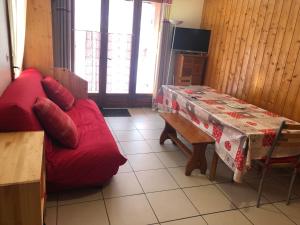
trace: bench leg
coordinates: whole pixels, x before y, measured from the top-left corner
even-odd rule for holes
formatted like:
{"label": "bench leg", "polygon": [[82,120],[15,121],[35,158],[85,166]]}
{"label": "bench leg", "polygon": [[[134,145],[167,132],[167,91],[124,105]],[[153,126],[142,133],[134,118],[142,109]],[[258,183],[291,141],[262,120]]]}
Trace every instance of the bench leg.
{"label": "bench leg", "polygon": [[217,153],[214,151],[214,153],[212,161],[210,170],[209,179],[213,181],[214,180],[215,180],[217,166],[219,157]]}
{"label": "bench leg", "polygon": [[161,134],[160,139],[160,144],[162,144],[166,141],[164,140],[170,139],[169,135],[167,134],[174,134],[176,137],[177,133],[176,135],[176,130],[172,127],[166,122],[165,125],[164,129]]}
{"label": "bench leg", "polygon": [[200,170],[202,174],[206,174],[207,167],[207,163],[205,155],[207,144],[198,144],[193,146],[192,154],[187,164],[185,174],[186,176],[190,176],[193,170],[196,169],[200,169]]}

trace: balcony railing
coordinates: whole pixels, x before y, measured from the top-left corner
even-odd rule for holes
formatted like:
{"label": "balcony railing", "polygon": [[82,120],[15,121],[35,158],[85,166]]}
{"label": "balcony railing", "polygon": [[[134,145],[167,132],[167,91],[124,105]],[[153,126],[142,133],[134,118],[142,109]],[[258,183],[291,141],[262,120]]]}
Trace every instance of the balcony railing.
{"label": "balcony railing", "polygon": [[[131,45],[132,34],[114,33],[108,33],[107,76],[106,93],[128,93],[130,67]],[[96,31],[79,30],[75,30],[75,72],[88,81],[88,93],[99,93],[99,80],[100,46],[100,39],[101,37],[100,32]]]}

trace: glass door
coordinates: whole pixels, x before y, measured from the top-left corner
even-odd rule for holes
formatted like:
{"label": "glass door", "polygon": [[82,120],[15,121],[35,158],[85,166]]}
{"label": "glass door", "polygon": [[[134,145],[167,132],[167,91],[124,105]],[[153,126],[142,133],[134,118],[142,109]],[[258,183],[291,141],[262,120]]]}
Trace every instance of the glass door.
{"label": "glass door", "polygon": [[[75,73],[80,74],[85,74],[84,78],[88,80],[90,96],[99,103],[102,107],[118,107],[141,106],[151,105],[154,80],[156,69],[156,60],[158,49],[158,36],[160,20],[160,8],[161,4],[149,1],[135,0],[90,0],[92,5],[87,6],[87,1],[76,0],[75,9]],[[88,19],[94,18],[98,14],[99,19],[95,19],[91,24]],[[81,16],[76,24],[77,15]],[[84,18],[83,11],[88,14]]]}
{"label": "glass door", "polygon": [[136,94],[152,94],[153,91],[154,81],[156,70],[156,62],[158,50],[158,37],[160,21],[160,14],[161,4],[156,2],[142,1],[142,12],[141,17],[140,36],[139,43],[138,62],[137,75],[136,90]]}
{"label": "glass door", "polygon": [[75,54],[74,61],[74,67],[75,73],[80,76],[88,82],[88,92],[93,95],[100,93],[99,92],[99,72],[100,50],[100,29],[101,17],[99,16],[101,13],[101,1],[97,0],[88,0],[84,1],[80,0],[75,0],[74,33],[74,37],[75,43],[74,50]]}
{"label": "glass door", "polygon": [[130,69],[131,59],[132,37],[133,17],[134,6],[133,1],[119,0],[109,0],[108,34],[107,62],[107,69],[106,92],[108,94],[129,94]]}

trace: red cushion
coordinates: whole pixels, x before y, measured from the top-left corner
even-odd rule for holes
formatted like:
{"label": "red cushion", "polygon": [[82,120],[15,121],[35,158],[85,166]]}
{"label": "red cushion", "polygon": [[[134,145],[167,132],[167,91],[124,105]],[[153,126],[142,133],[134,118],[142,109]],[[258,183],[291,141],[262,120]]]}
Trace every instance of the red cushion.
{"label": "red cushion", "polygon": [[33,69],[28,69],[23,71],[19,77],[10,84],[0,98],[0,131],[4,132],[11,131],[27,131],[42,130],[42,128],[33,111],[32,112],[32,107],[37,97],[44,97],[46,96],[41,84],[42,76],[37,70]]}
{"label": "red cushion", "polygon": [[33,107],[33,108],[45,130],[51,137],[59,142],[65,146],[71,148],[75,148],[78,144],[79,139],[78,134],[77,128],[72,119],[64,112],[54,103],[50,100],[46,98],[42,98],[38,97],[36,102]]}
{"label": "red cushion", "polygon": [[73,96],[69,90],[64,87],[58,82],[56,80],[49,76],[48,76],[42,80],[42,84],[45,91],[48,97],[65,111],[69,110],[73,105],[75,100]]}
{"label": "red cushion", "polygon": [[80,99],[76,101],[71,110],[67,112],[77,126],[80,136],[80,140],[77,148],[73,151],[50,142],[46,142],[47,170],[47,190],[54,191],[65,189],[84,187],[89,186],[100,185],[110,179],[113,175],[117,173],[119,166],[126,162],[126,158],[121,154],[107,125],[96,104],[91,100]]}

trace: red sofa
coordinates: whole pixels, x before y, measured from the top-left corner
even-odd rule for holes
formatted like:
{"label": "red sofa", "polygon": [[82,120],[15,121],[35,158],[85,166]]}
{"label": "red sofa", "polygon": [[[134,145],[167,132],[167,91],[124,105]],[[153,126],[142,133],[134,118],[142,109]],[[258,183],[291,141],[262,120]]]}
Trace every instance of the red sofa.
{"label": "red sofa", "polygon": [[[92,100],[86,99],[80,99],[75,101],[74,106],[67,113],[72,119],[76,125],[80,136],[79,144],[76,149],[68,149],[64,147],[52,140],[46,135],[44,145],[46,156],[47,189],[51,191],[89,186],[101,185],[117,173],[119,166],[125,163],[126,159],[121,155],[106,123],[96,104]],[[11,83],[0,98],[0,132],[17,131],[34,131],[43,129],[31,108],[37,97],[47,97],[41,84],[42,76],[36,69],[29,69],[24,71],[15,81]]]}

